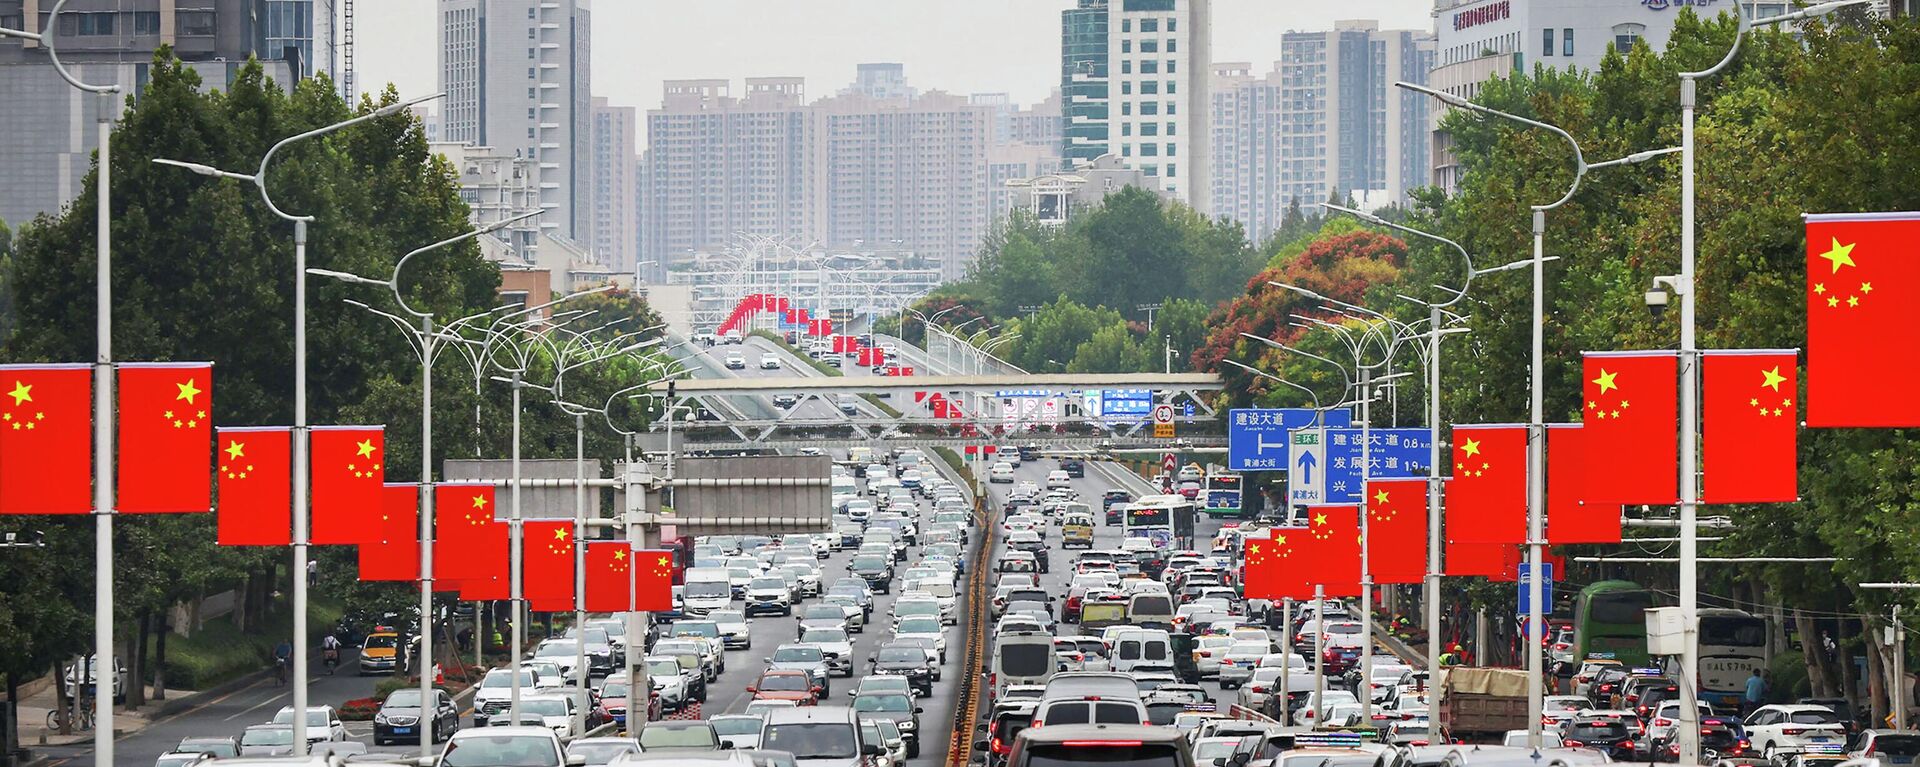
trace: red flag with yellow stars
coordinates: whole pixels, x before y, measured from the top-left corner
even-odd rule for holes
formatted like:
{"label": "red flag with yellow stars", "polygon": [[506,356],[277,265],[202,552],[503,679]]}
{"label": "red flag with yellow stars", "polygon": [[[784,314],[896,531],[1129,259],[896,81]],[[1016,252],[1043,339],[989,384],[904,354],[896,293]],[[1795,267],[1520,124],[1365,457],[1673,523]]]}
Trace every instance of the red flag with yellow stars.
{"label": "red flag with yellow stars", "polygon": [[1428,520],[1426,480],[1417,479],[1371,480],[1366,489],[1368,563],[1373,584],[1414,584],[1422,582],[1426,574],[1428,543]]}
{"label": "red flag with yellow stars", "polygon": [[1469,577],[1473,576],[1498,577],[1512,571],[1520,545],[1512,543],[1487,543],[1462,540],[1459,535],[1464,529],[1471,527],[1471,523],[1456,515],[1459,481],[1458,477],[1446,479],[1444,483],[1445,505],[1444,547],[1443,570],[1446,577]]}
{"label": "red flag with yellow stars", "polygon": [[1619,543],[1622,539],[1621,505],[1616,503],[1586,502],[1585,497],[1586,462],[1584,425],[1579,424],[1547,424],[1547,540],[1554,544],[1579,543]]}
{"label": "red flag with yellow stars", "polygon": [[1352,505],[1316,505],[1306,507],[1308,523],[1306,527],[1309,539],[1299,551],[1307,570],[1304,575],[1312,584],[1324,587],[1326,597],[1357,597],[1361,595],[1361,543],[1358,524],[1360,507]]}
{"label": "red flag with yellow stars", "polygon": [[522,594],[525,599],[549,602],[565,601],[564,610],[574,610],[575,578],[575,562],[573,532],[573,520],[542,520],[523,522],[522,527],[523,540],[522,545]]}
{"label": "red flag with yellow stars", "polygon": [[511,585],[507,575],[484,578],[460,580],[459,597],[462,601],[489,601],[506,600],[511,598]]}
{"label": "red flag with yellow stars", "polygon": [[635,564],[633,571],[633,610],[661,612],[674,610],[672,589],[675,572],[673,552],[666,550],[640,550],[634,552]]}
{"label": "red flag with yellow stars", "polygon": [[120,513],[204,513],[211,510],[212,424],[212,362],[180,363],[121,363],[116,371],[118,410],[117,430],[116,507]]}
{"label": "red flag with yellow stars", "polygon": [[1291,549],[1283,543],[1288,529],[1274,529],[1268,538],[1246,538],[1243,542],[1243,565],[1242,580],[1245,598],[1277,600],[1290,596],[1284,584]]}
{"label": "red flag with yellow stars", "polygon": [[1447,489],[1445,507],[1448,539],[1462,542],[1516,544],[1525,541],[1527,530],[1527,426],[1514,424],[1478,425],[1455,424],[1452,428],[1454,477]]}
{"label": "red flag with yellow stars", "polygon": [[506,575],[510,557],[509,523],[496,520],[495,514],[496,489],[490,485],[463,483],[442,483],[435,486],[435,539],[434,576],[436,581],[461,581],[472,578]]}
{"label": "red flag with yellow stars", "polygon": [[1920,355],[1910,331],[1914,306],[1920,305],[1920,212],[1820,214],[1806,216],[1806,258],[1807,382],[1805,422],[1810,427],[1920,427],[1920,399],[1911,395],[1910,385],[1920,374]]}
{"label": "red flag with yellow stars", "polygon": [[419,537],[419,487],[411,483],[390,483],[383,486],[379,526],[380,541],[360,544],[357,548],[360,581],[414,581],[418,579],[420,554]]}
{"label": "red flag with yellow stars", "polygon": [[216,434],[218,465],[217,541],[219,545],[288,546],[291,541],[291,427],[221,427]]}
{"label": "red flag with yellow stars", "polygon": [[632,610],[632,592],[634,577],[631,572],[633,554],[630,543],[623,541],[596,541],[588,543],[585,554],[586,580],[585,609],[594,612],[619,612]]}
{"label": "red flag with yellow stars", "polygon": [[1587,468],[1582,500],[1592,504],[1672,504],[1678,501],[1678,373],[1676,351],[1633,351],[1629,352],[1587,352],[1583,354],[1583,446]]}
{"label": "red flag with yellow stars", "polygon": [[0,365],[0,514],[87,514],[92,512],[92,441],[91,368],[84,364],[37,364],[29,365]]}
{"label": "red flag with yellow stars", "polygon": [[1703,422],[1702,503],[1792,502],[1797,500],[1797,350],[1731,350],[1702,352]]}
{"label": "red flag with yellow stars", "polygon": [[311,489],[310,542],[317,545],[347,545],[375,540],[384,480],[384,426],[328,426],[311,428]]}

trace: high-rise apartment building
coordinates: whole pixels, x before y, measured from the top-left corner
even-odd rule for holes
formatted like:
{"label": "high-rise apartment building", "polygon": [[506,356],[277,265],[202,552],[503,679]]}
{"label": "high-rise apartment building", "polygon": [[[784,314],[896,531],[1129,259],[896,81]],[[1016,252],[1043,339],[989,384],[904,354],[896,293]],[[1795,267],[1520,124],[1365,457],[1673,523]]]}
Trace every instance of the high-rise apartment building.
{"label": "high-rise apartment building", "polygon": [[1211,0],[1080,0],[1076,7],[1062,12],[1062,89],[1067,120],[1063,154],[1079,164],[1102,154],[1118,154],[1124,163],[1160,180],[1168,194],[1208,211],[1210,138],[1208,126],[1211,55]]}
{"label": "high-rise apartment building", "polygon": [[1250,64],[1234,63],[1214,66],[1211,111],[1214,213],[1242,221],[1256,241],[1277,229],[1287,210],[1297,203],[1305,211],[1337,193],[1370,208],[1406,202],[1410,191],[1426,184],[1428,104],[1423,96],[1392,87],[1394,80],[1424,83],[1433,60],[1433,38],[1422,31],[1380,30],[1373,21],[1340,21],[1332,31],[1288,32],[1281,36],[1281,59],[1264,75],[1255,77]]}
{"label": "high-rise apartment building", "polygon": [[[331,71],[333,0],[71,0],[56,21],[50,16],[53,0],[0,0],[0,27],[51,35],[65,63],[89,83],[117,82],[125,94],[137,95],[147,82],[153,52],[162,45],[172,46],[175,55],[200,75],[205,87],[224,90],[250,56],[262,59],[268,76],[285,88],[316,71]],[[75,90],[57,75],[40,43],[0,37],[0,138],[0,166],[7,169],[5,184],[0,184],[0,219],[14,226],[43,213],[54,213],[78,194],[96,148],[95,120],[101,99]]]}
{"label": "high-rise apartment building", "polygon": [[909,251],[958,278],[978,247],[1003,198],[1004,182],[1059,167],[1060,118],[1055,100],[1028,111],[997,95],[960,96],[938,91],[917,93],[887,66],[861,69],[861,79],[837,95],[808,103],[799,78],[748,78],[744,97],[734,98],[727,80],[668,81],[661,107],[648,112],[647,149],[643,157],[642,261],[683,262],[696,252],[723,250],[741,236],[797,238],[837,249]]}
{"label": "high-rise apartment building", "polygon": [[635,203],[637,181],[635,164],[638,126],[637,109],[610,105],[605,98],[593,98],[592,150],[592,253],[598,262],[617,271],[632,273],[636,260],[634,246],[638,215]]}
{"label": "high-rise apartment building", "polygon": [[543,230],[587,245],[593,241],[590,57],[591,16],[587,0],[438,0],[438,84],[446,94],[442,110],[441,140],[491,146],[535,161]]}

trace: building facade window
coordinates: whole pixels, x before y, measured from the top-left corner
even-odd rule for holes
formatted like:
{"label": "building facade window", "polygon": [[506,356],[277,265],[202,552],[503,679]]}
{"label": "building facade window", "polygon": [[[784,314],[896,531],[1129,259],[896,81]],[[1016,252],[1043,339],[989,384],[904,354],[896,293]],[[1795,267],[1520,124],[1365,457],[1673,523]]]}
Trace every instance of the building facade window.
{"label": "building facade window", "polygon": [[1562,31],[1563,55],[1570,57],[1575,55],[1575,50],[1574,29],[1565,27]]}
{"label": "building facade window", "polygon": [[[1177,177],[1177,165],[1169,163],[1166,167],[1166,176],[1170,178]],[[1172,150],[1174,145],[1169,145],[1169,155],[1173,154]]]}
{"label": "building facade window", "polygon": [[1159,106],[1158,102],[1143,102],[1141,105],[1141,114],[1150,116],[1157,115]]}
{"label": "building facade window", "polygon": [[1121,53],[1126,54],[1132,52],[1132,40],[1121,40]]}
{"label": "building facade window", "polygon": [[184,11],[176,11],[176,28],[179,35],[186,36],[212,36],[216,34],[216,22],[215,13],[211,11]]}
{"label": "building facade window", "polygon": [[1555,55],[1555,30],[1551,28],[1542,29],[1542,57],[1551,57]]}
{"label": "building facade window", "polygon": [[1159,74],[1159,62],[1154,60],[1143,60],[1141,62],[1140,73],[1148,75]]}
{"label": "building facade window", "polygon": [[1156,81],[1143,81],[1141,84],[1141,93],[1145,95],[1156,95],[1159,91],[1159,83]]}
{"label": "building facade window", "polygon": [[1617,50],[1623,54],[1630,52],[1635,42],[1642,38],[1646,29],[1644,25],[1635,23],[1615,25],[1612,29],[1614,37],[1614,44]]}
{"label": "building facade window", "polygon": [[157,35],[160,31],[160,14],[156,12],[143,12],[133,12],[134,34],[139,35]]}
{"label": "building facade window", "polygon": [[1140,27],[1142,33],[1157,33],[1159,30],[1159,21],[1156,19],[1142,19]]}
{"label": "building facade window", "polygon": [[1142,40],[1140,44],[1140,51],[1144,54],[1159,53],[1159,44],[1157,40]]}
{"label": "building facade window", "polygon": [[1133,70],[1133,64],[1132,60],[1122,60],[1121,65],[1121,70],[1122,74],[1132,74]]}
{"label": "building facade window", "polygon": [[[1132,113],[1132,102],[1123,102],[1121,106],[1121,114],[1124,116],[1130,116]],[[1147,105],[1143,104],[1143,110]]]}

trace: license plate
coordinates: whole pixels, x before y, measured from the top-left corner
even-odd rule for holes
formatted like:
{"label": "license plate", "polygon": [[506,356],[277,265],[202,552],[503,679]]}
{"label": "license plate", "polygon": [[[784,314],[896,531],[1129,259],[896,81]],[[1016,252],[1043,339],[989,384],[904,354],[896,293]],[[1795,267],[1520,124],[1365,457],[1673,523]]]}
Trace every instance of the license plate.
{"label": "license plate", "polygon": [[1827,743],[1831,741],[1831,738],[1817,736],[1807,739],[1813,743]]}
{"label": "license plate", "polygon": [[395,734],[409,734],[413,731],[411,727],[395,727],[393,730]]}

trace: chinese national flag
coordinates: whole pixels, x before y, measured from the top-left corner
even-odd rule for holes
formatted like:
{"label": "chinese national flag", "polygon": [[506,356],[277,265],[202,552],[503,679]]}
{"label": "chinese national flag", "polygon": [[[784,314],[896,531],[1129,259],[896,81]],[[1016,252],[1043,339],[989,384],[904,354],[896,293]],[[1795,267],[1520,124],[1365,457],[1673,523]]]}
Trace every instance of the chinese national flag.
{"label": "chinese national flag", "polygon": [[1527,528],[1527,428],[1523,425],[1454,425],[1453,430],[1454,478],[1447,488],[1445,508],[1448,540],[1465,543],[1490,543],[1517,544],[1525,541]]}
{"label": "chinese national flag", "polygon": [[218,499],[217,510],[217,542],[221,545],[254,545],[285,546],[291,544],[291,429],[287,427],[223,427],[216,430]]}
{"label": "chinese national flag", "polygon": [[310,542],[319,545],[365,543],[376,535],[384,473],[384,427],[350,427],[312,427],[311,432],[311,523]]}
{"label": "chinese national flag", "polygon": [[1797,350],[1791,350],[1704,351],[1702,363],[1703,389],[1703,480],[1701,500],[1708,503],[1792,502],[1797,500]]}
{"label": "chinese national flag", "polygon": [[667,550],[641,550],[634,552],[635,562],[633,577],[633,609],[643,611],[669,611],[673,609],[672,589],[675,570],[672,552]]}
{"label": "chinese national flag", "polygon": [[632,590],[634,578],[631,574],[633,552],[629,543],[624,541],[595,541],[587,544],[585,556],[586,580],[585,610],[595,612],[620,612],[632,609]]}
{"label": "chinese national flag", "polygon": [[1587,476],[1584,427],[1580,424],[1547,424],[1547,540],[1554,544],[1583,543],[1619,543],[1622,539],[1620,504],[1585,501],[1585,484]]}
{"label": "chinese national flag", "polygon": [[1350,505],[1307,506],[1308,520],[1306,545],[1299,550],[1312,584],[1324,587],[1324,595],[1330,597],[1360,597],[1361,545],[1358,524],[1359,507]]}
{"label": "chinese national flag", "polygon": [[363,581],[413,581],[418,579],[420,551],[418,527],[419,523],[419,486],[409,483],[395,483],[383,485],[378,541],[358,545],[359,579]]}
{"label": "chinese national flag", "polygon": [[1911,332],[1913,308],[1920,303],[1920,212],[1808,215],[1807,219],[1807,386],[1805,418],[1809,427],[1920,427],[1920,401],[1911,395],[1910,384],[1920,376],[1920,346]]}
{"label": "chinese national flag", "polygon": [[510,556],[509,525],[495,519],[495,488],[489,485],[453,483],[435,485],[435,538],[434,577],[436,581],[462,581],[472,578],[506,574]]}
{"label": "chinese national flag", "polygon": [[1417,479],[1394,480],[1377,480],[1367,483],[1366,494],[1368,563],[1372,582],[1376,584],[1420,584],[1426,573],[1428,542],[1426,481]]}
{"label": "chinese national flag", "polygon": [[553,521],[526,521],[522,525],[523,540],[522,547],[522,596],[530,600],[564,601],[565,605],[561,610],[572,610],[574,606],[575,571],[573,545],[573,522],[569,520]]}
{"label": "chinese national flag", "polygon": [[89,514],[92,510],[92,439],[91,368],[84,364],[42,364],[34,365],[0,365],[0,514]]}
{"label": "chinese national flag", "polygon": [[124,363],[118,366],[116,395],[118,399],[116,493],[116,509],[123,513],[204,513],[211,509],[212,363]]}
{"label": "chinese national flag", "polygon": [[[1279,544],[1273,538],[1246,538],[1244,543],[1242,580],[1245,598],[1277,600],[1293,596],[1285,586],[1285,558],[1281,553]],[[1277,536],[1286,535],[1283,529],[1276,529],[1270,535]],[[1296,531],[1302,535],[1305,531]]]}
{"label": "chinese national flag", "polygon": [[1584,398],[1582,439],[1587,473],[1583,500],[1591,504],[1670,504],[1678,501],[1678,383],[1677,353],[1669,351],[1641,351],[1637,352],[1586,352],[1583,361]]}
{"label": "chinese national flag", "polygon": [[509,576],[495,576],[486,578],[460,580],[459,597],[462,601],[485,601],[506,600],[511,598]]}

